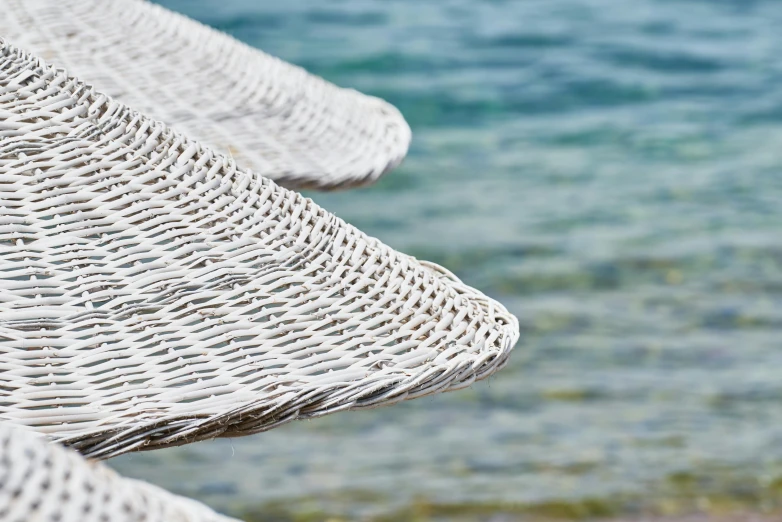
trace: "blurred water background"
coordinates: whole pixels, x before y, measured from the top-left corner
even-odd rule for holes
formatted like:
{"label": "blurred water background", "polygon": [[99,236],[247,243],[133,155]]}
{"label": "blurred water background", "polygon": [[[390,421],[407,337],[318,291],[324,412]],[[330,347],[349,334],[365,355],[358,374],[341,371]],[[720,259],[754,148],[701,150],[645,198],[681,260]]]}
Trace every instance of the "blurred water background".
{"label": "blurred water background", "polygon": [[495,377],[462,391],[368,412],[350,412],[292,424],[253,437],[216,441],[114,459],[113,467],[252,520],[515,521],[537,516],[570,519],[656,513],[774,511],[782,506],[782,66],[782,3],[772,0],[271,0],[164,0],[164,4],[341,85],[383,97],[399,107],[414,129],[414,142],[407,162],[374,187],[358,191],[309,195],[326,208],[399,250],[445,265],[466,281],[505,303],[520,318],[523,335],[509,366]]}

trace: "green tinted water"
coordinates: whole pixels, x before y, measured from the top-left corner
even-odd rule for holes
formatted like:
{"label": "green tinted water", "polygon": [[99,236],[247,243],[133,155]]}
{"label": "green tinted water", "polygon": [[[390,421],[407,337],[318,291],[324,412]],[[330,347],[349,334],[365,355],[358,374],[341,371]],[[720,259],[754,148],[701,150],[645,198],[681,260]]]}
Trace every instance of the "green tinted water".
{"label": "green tinted water", "polygon": [[384,97],[401,108],[415,132],[410,159],[373,189],[311,196],[326,208],[399,250],[440,263],[504,303],[521,319],[522,337],[510,365],[492,379],[459,392],[369,412],[340,414],[309,422],[298,422],[254,437],[217,441],[115,459],[114,467],[237,514],[251,514],[260,520],[321,520],[330,515],[349,519],[404,520],[516,520],[529,514],[573,518],[653,511],[729,510],[739,506],[769,511],[782,505],[782,46],[782,6],[774,0],[525,0],[367,0],[260,2],[245,0],[168,0],[164,3],[336,82]]}

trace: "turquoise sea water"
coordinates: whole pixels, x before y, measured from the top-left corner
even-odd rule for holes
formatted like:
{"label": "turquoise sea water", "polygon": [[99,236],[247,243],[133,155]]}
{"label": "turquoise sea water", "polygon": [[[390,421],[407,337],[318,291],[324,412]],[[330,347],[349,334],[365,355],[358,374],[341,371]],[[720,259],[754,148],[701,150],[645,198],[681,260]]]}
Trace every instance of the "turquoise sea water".
{"label": "turquoise sea water", "polygon": [[335,82],[386,98],[399,107],[413,127],[414,141],[408,161],[371,189],[311,195],[318,203],[397,249],[441,264],[504,303],[520,318],[523,334],[510,365],[495,377],[462,391],[368,412],[352,412],[291,424],[260,435],[121,457],[111,462],[118,470],[200,499],[224,511],[263,520],[457,520],[516,521],[535,514],[571,518],[654,512],[774,510],[782,503],[782,2],[769,0],[288,0],[168,0],[161,2]]}

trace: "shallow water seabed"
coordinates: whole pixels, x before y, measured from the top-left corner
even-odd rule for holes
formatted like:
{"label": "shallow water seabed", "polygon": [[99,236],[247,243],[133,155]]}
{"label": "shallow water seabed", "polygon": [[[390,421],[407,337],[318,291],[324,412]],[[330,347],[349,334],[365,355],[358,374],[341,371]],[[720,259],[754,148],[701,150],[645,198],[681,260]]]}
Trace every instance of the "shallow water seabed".
{"label": "shallow water seabed", "polygon": [[522,338],[508,366],[494,377],[462,391],[366,412],[352,412],[292,424],[249,438],[216,441],[115,459],[113,467],[234,513],[266,520],[522,520],[542,516],[576,519],[695,512],[716,513],[747,510],[775,513],[782,501],[782,217],[782,11],[774,0],[528,0],[413,0],[258,3],[247,0],[167,0],[163,2],[339,84],[384,97],[402,109],[415,132],[410,158],[375,187],[343,193],[307,194],[328,209],[401,251],[442,264],[503,303],[521,320]]}

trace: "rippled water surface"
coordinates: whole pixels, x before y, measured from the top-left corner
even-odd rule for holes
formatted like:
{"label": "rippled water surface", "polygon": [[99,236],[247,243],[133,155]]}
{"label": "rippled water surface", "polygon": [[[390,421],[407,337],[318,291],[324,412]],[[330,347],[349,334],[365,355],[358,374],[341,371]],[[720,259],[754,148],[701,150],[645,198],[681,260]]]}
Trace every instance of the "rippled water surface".
{"label": "rippled water surface", "polygon": [[262,520],[519,520],[528,514],[567,517],[743,508],[768,511],[782,505],[782,3],[771,0],[332,0],[165,0],[165,4],[338,83],[386,98],[400,108],[414,129],[414,143],[407,162],[372,189],[310,196],[328,209],[399,250],[440,263],[504,303],[520,318],[523,336],[508,367],[492,379],[457,392],[369,412],[352,412],[291,424],[261,435],[122,457],[112,462],[120,470],[203,500],[220,509]]}

